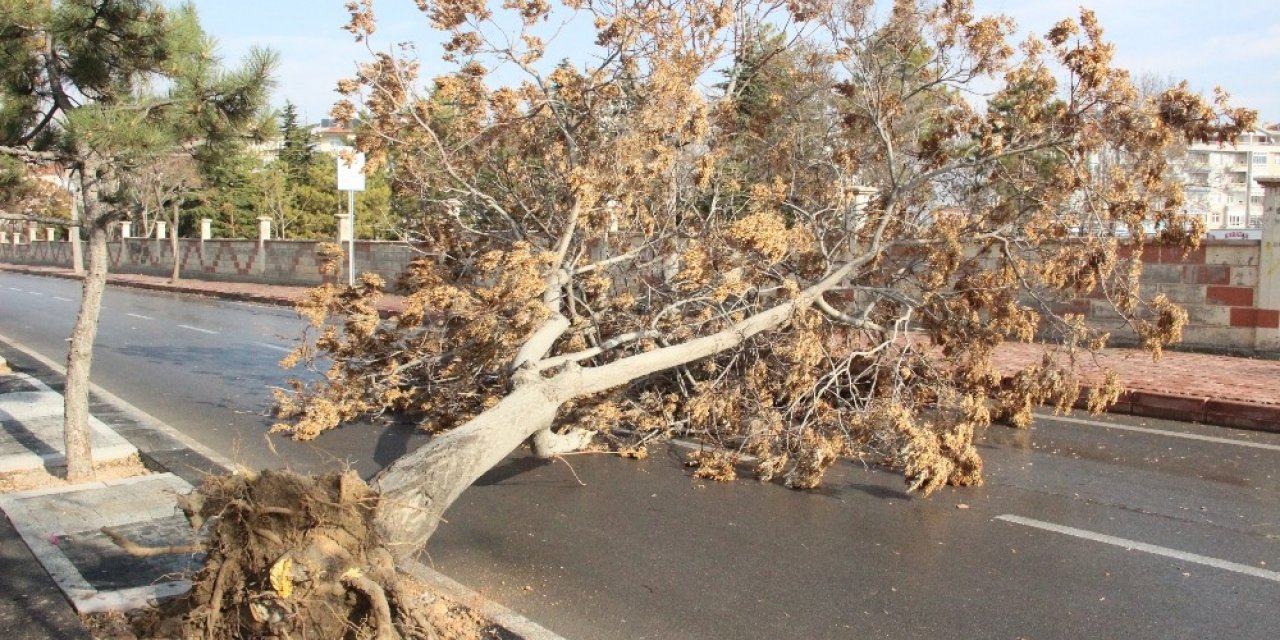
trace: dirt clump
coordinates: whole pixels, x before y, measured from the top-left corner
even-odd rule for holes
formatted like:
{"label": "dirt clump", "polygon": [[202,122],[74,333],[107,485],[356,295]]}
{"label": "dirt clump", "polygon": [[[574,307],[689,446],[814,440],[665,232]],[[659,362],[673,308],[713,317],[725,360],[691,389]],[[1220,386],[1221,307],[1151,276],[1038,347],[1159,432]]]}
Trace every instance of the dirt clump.
{"label": "dirt clump", "polygon": [[396,570],[391,554],[377,540],[371,523],[379,496],[353,472],[306,477],[285,470],[250,474],[208,477],[197,491],[179,501],[195,528],[208,523],[209,536],[206,563],[193,580],[193,589],[184,597],[128,616],[138,638],[313,638],[475,640],[500,636],[472,611],[446,602]]}
{"label": "dirt clump", "polygon": [[[55,468],[52,473],[47,467],[38,469],[22,470],[0,473],[0,493],[11,493],[31,490],[70,486],[65,477],[57,474],[65,474],[65,468]],[[99,482],[152,474],[136,454],[120,459],[96,462],[94,466],[94,479]]]}

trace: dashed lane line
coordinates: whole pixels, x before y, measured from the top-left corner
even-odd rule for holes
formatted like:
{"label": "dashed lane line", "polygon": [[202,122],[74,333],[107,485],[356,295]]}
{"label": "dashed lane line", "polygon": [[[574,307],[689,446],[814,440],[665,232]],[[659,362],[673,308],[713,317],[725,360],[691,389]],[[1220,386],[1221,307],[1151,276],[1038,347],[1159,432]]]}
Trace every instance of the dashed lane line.
{"label": "dashed lane line", "polygon": [[1037,414],[1037,417],[1049,420],[1141,433],[1206,442],[1274,451],[1280,451],[1280,445],[1250,442],[1241,440],[1149,428],[1075,418]]}
{"label": "dashed lane line", "polygon": [[1263,569],[1256,567],[1133,540],[1019,516],[1010,514],[1005,514],[994,517],[999,520],[1123,548],[1129,550],[1133,550],[1251,576],[1280,583],[1280,572]]}
{"label": "dashed lane line", "polygon": [[154,318],[148,316],[132,313],[126,313],[127,316],[145,320],[154,320]]}
{"label": "dashed lane line", "polygon": [[51,296],[53,299],[66,302],[73,302],[73,300],[72,299],[60,296]]}
{"label": "dashed lane line", "polygon": [[294,350],[292,349],[268,343],[260,342],[254,342],[253,344],[257,346],[286,353],[290,353]]}
{"label": "dashed lane line", "polygon": [[43,296],[44,294],[40,292],[32,291],[28,291],[27,293],[31,295],[38,296]]}
{"label": "dashed lane line", "polygon": [[214,335],[218,335],[220,332],[215,331],[192,326],[180,324],[178,327],[207,334]]}

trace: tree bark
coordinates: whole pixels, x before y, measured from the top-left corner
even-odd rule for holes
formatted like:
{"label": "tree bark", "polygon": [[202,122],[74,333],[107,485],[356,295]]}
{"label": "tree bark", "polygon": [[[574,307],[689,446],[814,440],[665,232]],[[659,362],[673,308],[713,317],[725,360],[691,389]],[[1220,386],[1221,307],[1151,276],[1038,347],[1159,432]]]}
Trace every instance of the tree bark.
{"label": "tree bark", "polygon": [[373,482],[381,495],[376,520],[379,538],[396,557],[405,557],[422,549],[438,525],[444,512],[465,489],[533,434],[550,426],[562,401],[554,394],[555,378],[535,381],[520,386],[494,406],[462,426],[437,437],[428,444],[401,458],[377,475]]}
{"label": "tree bark", "polygon": [[442,435],[383,470],[373,481],[382,496],[376,517],[379,536],[393,554],[401,558],[422,549],[441,521],[444,512],[472,483],[532,436],[535,455],[550,457],[564,453],[574,444],[580,447],[590,440],[588,431],[576,430],[562,436],[548,432],[561,405],[567,400],[612,389],[644,375],[688,363],[743,343],[756,334],[786,324],[799,305],[807,305],[831,284],[825,283],[795,299],[750,317],[722,331],[683,343],[635,355],[599,367],[583,368],[572,362],[554,376],[545,379],[533,361],[516,373],[515,390],[498,403],[461,427]]}
{"label": "tree bark", "polygon": [[172,204],[171,224],[170,235],[170,243],[173,262],[172,267],[171,282],[177,283],[180,279],[180,271],[181,259],[179,254],[178,227],[179,211],[176,199]]}
{"label": "tree bark", "polygon": [[87,268],[83,283],[80,309],[70,337],[64,398],[64,439],[67,481],[80,482],[90,480],[95,476],[91,449],[88,400],[89,392],[89,376],[107,272],[107,235],[106,222],[95,220],[90,232]]}

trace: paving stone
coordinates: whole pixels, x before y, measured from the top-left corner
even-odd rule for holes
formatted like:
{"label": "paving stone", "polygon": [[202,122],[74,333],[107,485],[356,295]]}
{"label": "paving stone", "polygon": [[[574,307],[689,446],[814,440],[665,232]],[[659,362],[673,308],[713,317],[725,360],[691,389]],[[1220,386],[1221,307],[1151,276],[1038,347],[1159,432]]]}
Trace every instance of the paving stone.
{"label": "paving stone", "polygon": [[[9,388],[22,390],[0,391],[0,472],[38,469],[43,467],[60,466],[65,463],[63,435],[63,397],[34,377],[22,373],[3,377]],[[126,458],[137,453],[137,449],[94,415],[89,420],[91,445],[95,461],[108,461]]]}
{"label": "paving stone", "polygon": [[[189,580],[200,567],[204,557],[203,552],[194,554],[171,554],[146,557],[135,557],[125,552],[98,528],[55,536],[52,541],[67,557],[90,586],[99,591],[118,590],[183,579]],[[141,546],[152,547],[187,545],[197,541],[198,536],[184,516],[175,515],[170,517],[116,526],[111,529]]]}
{"label": "paving stone", "polygon": [[0,496],[0,506],[36,557],[80,613],[131,608],[148,605],[190,590],[189,576],[200,560],[191,554],[174,554],[147,559],[134,558],[119,550],[100,533],[100,527],[112,527],[144,546],[188,545],[194,535],[176,507],[176,496],[191,491],[191,484],[172,474],[165,473],[119,480],[24,492]]}

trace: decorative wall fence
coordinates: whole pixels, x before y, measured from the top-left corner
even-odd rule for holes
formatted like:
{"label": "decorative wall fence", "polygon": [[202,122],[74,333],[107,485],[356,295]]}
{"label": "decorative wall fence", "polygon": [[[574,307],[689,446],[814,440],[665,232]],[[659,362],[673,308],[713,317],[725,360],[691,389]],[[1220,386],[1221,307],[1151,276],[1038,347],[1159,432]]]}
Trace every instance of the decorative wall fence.
{"label": "decorative wall fence", "polygon": [[[1186,254],[1178,248],[1145,247],[1141,288],[1144,299],[1161,293],[1184,308],[1188,314],[1188,325],[1184,330],[1183,347],[1200,350],[1280,355],[1280,306],[1274,294],[1278,285],[1276,264],[1264,265],[1263,240],[1221,240],[1205,239],[1198,250]],[[1100,292],[1090,296],[1073,301],[1060,311],[1083,314],[1092,325],[1111,331],[1117,343],[1132,343],[1136,337]]]}
{"label": "decorative wall fence", "polygon": [[[339,275],[321,273],[322,256],[318,252],[320,241],[266,240],[202,240],[180,239],[178,243],[182,278],[310,286],[345,278],[345,261],[339,265]],[[172,250],[170,240],[142,239],[130,238],[109,243],[109,271],[113,273],[134,273],[168,277],[172,271]],[[400,242],[355,241],[356,273],[370,272],[380,274],[390,285],[394,285],[402,271],[417,254],[410,246]],[[64,240],[14,244],[10,242],[0,243],[0,262],[12,264],[68,267],[72,264],[71,243]]]}

